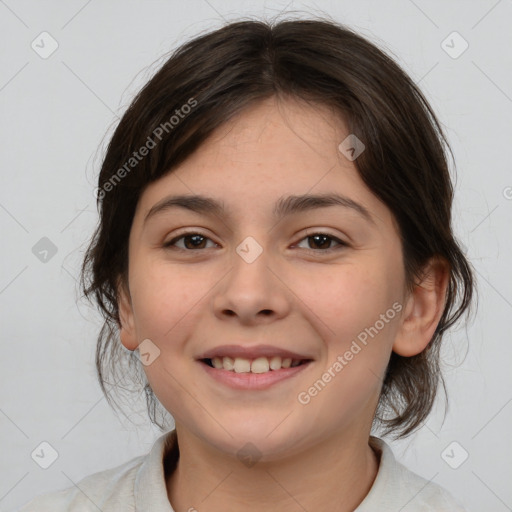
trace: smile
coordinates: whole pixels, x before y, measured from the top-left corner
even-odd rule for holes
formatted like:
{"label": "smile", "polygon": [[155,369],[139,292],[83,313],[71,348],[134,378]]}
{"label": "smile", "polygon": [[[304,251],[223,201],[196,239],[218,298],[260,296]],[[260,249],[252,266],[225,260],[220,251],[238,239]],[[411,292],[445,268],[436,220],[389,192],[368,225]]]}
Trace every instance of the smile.
{"label": "smile", "polygon": [[[293,360],[289,358],[282,359],[279,362],[276,357],[269,358],[259,357],[253,360],[242,358],[231,358],[225,355],[223,358],[203,359],[199,360],[200,366],[210,379],[226,387],[237,390],[252,391],[263,391],[277,385],[281,382],[293,380],[293,377],[307,370],[313,362],[313,360]],[[220,367],[214,367],[215,364]]]}
{"label": "smile", "polygon": [[240,357],[232,357],[227,356],[223,357],[217,357],[202,359],[203,362],[212,368],[238,373],[246,373],[261,374],[288,368],[294,368],[309,361],[289,358],[283,358],[279,356],[267,357],[259,357],[251,360],[251,359]]}

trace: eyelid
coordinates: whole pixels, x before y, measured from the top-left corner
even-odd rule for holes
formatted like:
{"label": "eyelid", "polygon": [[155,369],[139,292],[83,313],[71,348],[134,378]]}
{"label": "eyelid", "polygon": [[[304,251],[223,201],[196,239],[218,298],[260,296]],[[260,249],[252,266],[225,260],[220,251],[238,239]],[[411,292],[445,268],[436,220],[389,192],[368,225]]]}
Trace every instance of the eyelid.
{"label": "eyelid", "polygon": [[[188,236],[199,235],[208,240],[218,245],[209,235],[201,231],[201,229],[190,229],[184,228],[184,231],[179,231],[173,235],[173,237],[168,241],[162,244],[164,248],[173,247],[173,242],[175,243],[179,240]],[[176,248],[185,251],[192,252],[192,250],[184,249],[178,247]]]}
{"label": "eyelid", "polygon": [[[301,242],[316,235],[322,235],[336,242],[336,246],[325,249],[320,249],[300,248],[313,253],[329,253],[344,247],[349,247],[349,243],[332,234],[325,227],[312,230],[307,230],[305,234],[296,242],[291,247],[295,247]],[[174,245],[177,241],[187,237],[188,236],[198,235],[218,245],[212,238],[199,229],[192,230],[190,229],[185,229],[187,230],[175,233],[172,239],[162,245],[165,248],[171,248],[187,252],[200,252],[206,249],[184,249]]]}
{"label": "eyelid", "polygon": [[331,234],[326,228],[319,228],[315,229],[308,229],[305,235],[300,238],[293,246],[295,246],[299,243],[307,239],[316,235],[320,235],[325,236],[334,241],[339,245],[326,249],[312,249],[308,248],[304,249],[315,253],[327,253],[338,249],[342,247],[348,247],[349,243],[335,235]]}

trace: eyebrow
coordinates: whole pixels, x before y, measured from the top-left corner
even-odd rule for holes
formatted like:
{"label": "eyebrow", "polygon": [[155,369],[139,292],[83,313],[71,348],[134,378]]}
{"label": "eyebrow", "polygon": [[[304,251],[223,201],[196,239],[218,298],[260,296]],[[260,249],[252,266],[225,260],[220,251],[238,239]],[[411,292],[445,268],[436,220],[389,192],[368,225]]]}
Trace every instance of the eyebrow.
{"label": "eyebrow", "polygon": [[[273,216],[277,219],[281,219],[286,216],[302,212],[333,206],[340,206],[351,209],[356,212],[366,220],[375,225],[375,221],[367,208],[361,204],[345,196],[338,194],[331,193],[327,194],[311,195],[311,194],[283,196],[277,200],[273,209]],[[223,202],[210,197],[199,195],[192,195],[187,194],[166,197],[153,206],[145,216],[144,223],[157,214],[176,207],[186,209],[200,214],[215,215],[223,218],[226,217],[226,210]]]}

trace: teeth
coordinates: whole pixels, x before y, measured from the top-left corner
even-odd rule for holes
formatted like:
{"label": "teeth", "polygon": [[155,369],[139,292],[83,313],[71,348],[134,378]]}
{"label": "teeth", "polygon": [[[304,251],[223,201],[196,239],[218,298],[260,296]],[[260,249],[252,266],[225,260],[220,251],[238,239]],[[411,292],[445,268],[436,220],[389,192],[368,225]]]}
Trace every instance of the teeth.
{"label": "teeth", "polygon": [[270,367],[269,362],[269,360],[265,357],[261,357],[252,361],[251,366],[251,372],[254,373],[263,373],[268,372]]}
{"label": "teeth", "polygon": [[239,358],[235,358],[234,363],[234,371],[237,373],[247,373],[251,371],[251,364],[249,360],[247,359]]}
{"label": "teeth", "polygon": [[234,370],[234,361],[232,358],[228,357],[224,357],[222,360],[223,368],[227,370]]}
{"label": "teeth", "polygon": [[218,369],[222,369],[239,373],[265,373],[272,370],[277,370],[284,368],[296,367],[300,364],[300,360],[293,360],[290,358],[282,358],[279,356],[274,356],[270,358],[265,357],[261,357],[251,360],[244,358],[232,358],[227,356],[222,358],[218,357],[211,358],[211,362],[214,368]]}
{"label": "teeth", "polygon": [[[223,362],[220,358],[216,357],[215,356],[212,360],[212,364],[214,368],[219,369],[223,368]],[[226,359],[228,359],[227,357]]]}
{"label": "teeth", "polygon": [[275,356],[270,359],[269,366],[271,370],[277,370],[281,368],[282,364],[281,357],[277,356]]}

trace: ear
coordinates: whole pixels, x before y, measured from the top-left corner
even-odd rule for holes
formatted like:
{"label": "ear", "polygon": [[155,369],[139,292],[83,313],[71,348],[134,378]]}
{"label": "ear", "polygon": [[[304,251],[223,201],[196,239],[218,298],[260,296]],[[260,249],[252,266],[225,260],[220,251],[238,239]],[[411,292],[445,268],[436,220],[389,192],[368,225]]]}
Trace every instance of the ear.
{"label": "ear", "polygon": [[117,293],[120,322],[120,340],[124,347],[131,351],[136,350],[138,346],[132,305],[127,283],[126,284],[121,277],[118,282]]}
{"label": "ear", "polygon": [[438,257],[433,257],[424,268],[421,280],[414,288],[407,298],[402,319],[402,323],[397,334],[392,348],[394,352],[401,356],[408,357],[421,353],[431,340],[437,327],[445,307],[446,293],[450,277],[450,265],[446,259]]}

